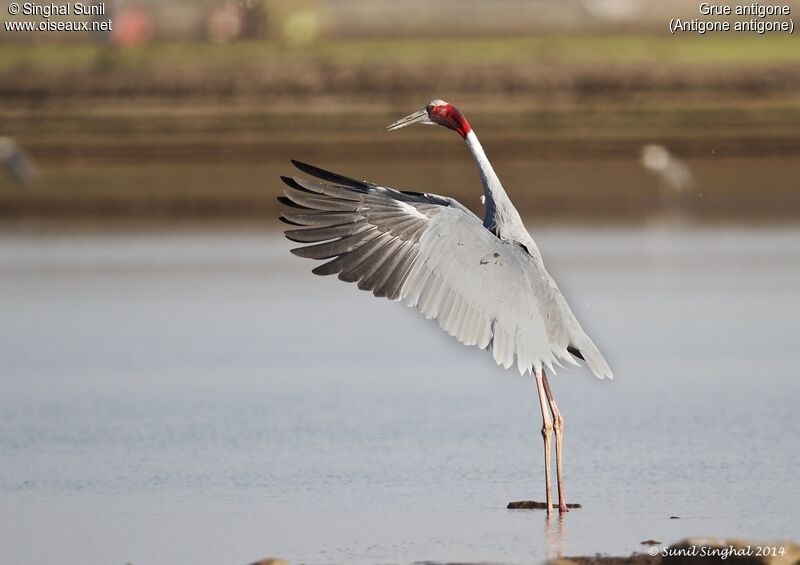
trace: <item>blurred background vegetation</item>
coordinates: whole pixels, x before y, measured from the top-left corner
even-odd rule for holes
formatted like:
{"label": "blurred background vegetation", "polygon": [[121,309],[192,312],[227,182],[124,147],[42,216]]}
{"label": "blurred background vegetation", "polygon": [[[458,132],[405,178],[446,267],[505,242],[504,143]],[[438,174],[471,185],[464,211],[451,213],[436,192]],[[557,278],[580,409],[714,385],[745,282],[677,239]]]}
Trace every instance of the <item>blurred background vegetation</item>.
{"label": "blurred background vegetation", "polygon": [[[699,220],[763,222],[794,220],[800,215],[800,53],[795,35],[734,33],[670,35],[666,27],[670,17],[698,17],[696,1],[618,0],[453,0],[429,1],[282,0],[106,2],[105,19],[113,19],[112,33],[0,32],[0,135],[12,138],[34,159],[39,175],[26,189],[0,170],[0,221],[7,226],[102,223],[170,224],[191,222],[272,223],[278,211],[279,175],[291,172],[290,157],[396,187],[448,194],[477,210],[480,182],[465,148],[449,132],[420,127],[387,134],[383,126],[439,97],[453,103],[467,114],[511,195],[525,214],[540,220],[642,221],[662,213],[666,203]],[[641,150],[647,143],[662,146],[691,173],[692,181],[676,188],[667,176],[644,167]]]}

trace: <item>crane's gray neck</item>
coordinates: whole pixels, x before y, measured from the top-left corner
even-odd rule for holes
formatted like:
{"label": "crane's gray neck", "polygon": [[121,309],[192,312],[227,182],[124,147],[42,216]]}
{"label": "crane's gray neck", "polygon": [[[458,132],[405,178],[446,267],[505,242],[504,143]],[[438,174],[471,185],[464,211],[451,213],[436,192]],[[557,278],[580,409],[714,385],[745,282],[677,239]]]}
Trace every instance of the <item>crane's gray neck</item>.
{"label": "crane's gray neck", "polygon": [[485,198],[485,213],[483,222],[485,227],[503,239],[508,239],[516,236],[516,231],[521,229],[523,233],[527,234],[520,217],[506,193],[498,177],[488,159],[474,131],[470,131],[465,138],[466,143],[476,162],[483,186]]}

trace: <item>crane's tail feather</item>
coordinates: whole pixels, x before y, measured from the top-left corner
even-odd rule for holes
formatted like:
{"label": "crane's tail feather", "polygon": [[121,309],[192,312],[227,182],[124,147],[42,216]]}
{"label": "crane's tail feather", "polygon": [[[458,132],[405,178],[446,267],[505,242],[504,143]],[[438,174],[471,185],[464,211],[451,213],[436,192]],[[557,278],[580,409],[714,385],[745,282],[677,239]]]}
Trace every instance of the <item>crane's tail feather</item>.
{"label": "crane's tail feather", "polygon": [[[585,360],[589,368],[595,376],[601,379],[606,378],[613,379],[613,374],[605,359],[591,339],[585,333],[576,344],[567,350],[575,356]],[[573,349],[578,351],[570,351]]]}

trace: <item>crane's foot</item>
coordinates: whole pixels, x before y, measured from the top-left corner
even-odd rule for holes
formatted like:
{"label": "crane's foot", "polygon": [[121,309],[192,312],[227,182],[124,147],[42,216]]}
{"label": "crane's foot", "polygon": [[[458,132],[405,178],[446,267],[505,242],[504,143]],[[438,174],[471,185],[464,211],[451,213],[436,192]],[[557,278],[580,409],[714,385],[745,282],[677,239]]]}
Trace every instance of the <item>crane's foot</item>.
{"label": "crane's foot", "polygon": [[564,513],[569,511],[569,506],[567,503],[561,502],[559,505],[559,511],[560,513]]}

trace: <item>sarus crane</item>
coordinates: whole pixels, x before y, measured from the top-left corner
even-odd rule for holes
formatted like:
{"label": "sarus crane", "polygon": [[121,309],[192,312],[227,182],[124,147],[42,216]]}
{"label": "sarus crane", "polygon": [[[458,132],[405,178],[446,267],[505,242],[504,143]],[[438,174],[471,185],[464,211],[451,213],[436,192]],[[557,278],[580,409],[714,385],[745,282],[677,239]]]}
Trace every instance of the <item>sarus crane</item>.
{"label": "sarus crane", "polygon": [[280,219],[293,226],[284,233],[289,240],[305,244],[290,251],[296,256],[327,261],[312,270],[317,275],[334,275],[378,296],[414,307],[463,344],[490,350],[497,364],[509,369],[515,361],[520,374],[534,374],[543,423],[541,431],[543,437],[547,512],[552,512],[551,483],[551,435],[554,431],[559,512],[568,511],[563,484],[563,420],[544,370],[563,363],[579,365],[575,358],[582,359],[597,378],[613,378],[612,372],[597,347],[582,328],[544,264],[542,256],[503,187],[471,126],[460,111],[445,101],[433,100],[421,109],[387,126],[392,131],[415,123],[441,125],[458,133],[464,140],[477,165],[484,192],[485,213],[483,221],[456,200],[436,194],[402,191],[334,173],[297,161],[291,161],[299,170],[316,179],[281,177],[289,188],[279,200],[288,207]]}

